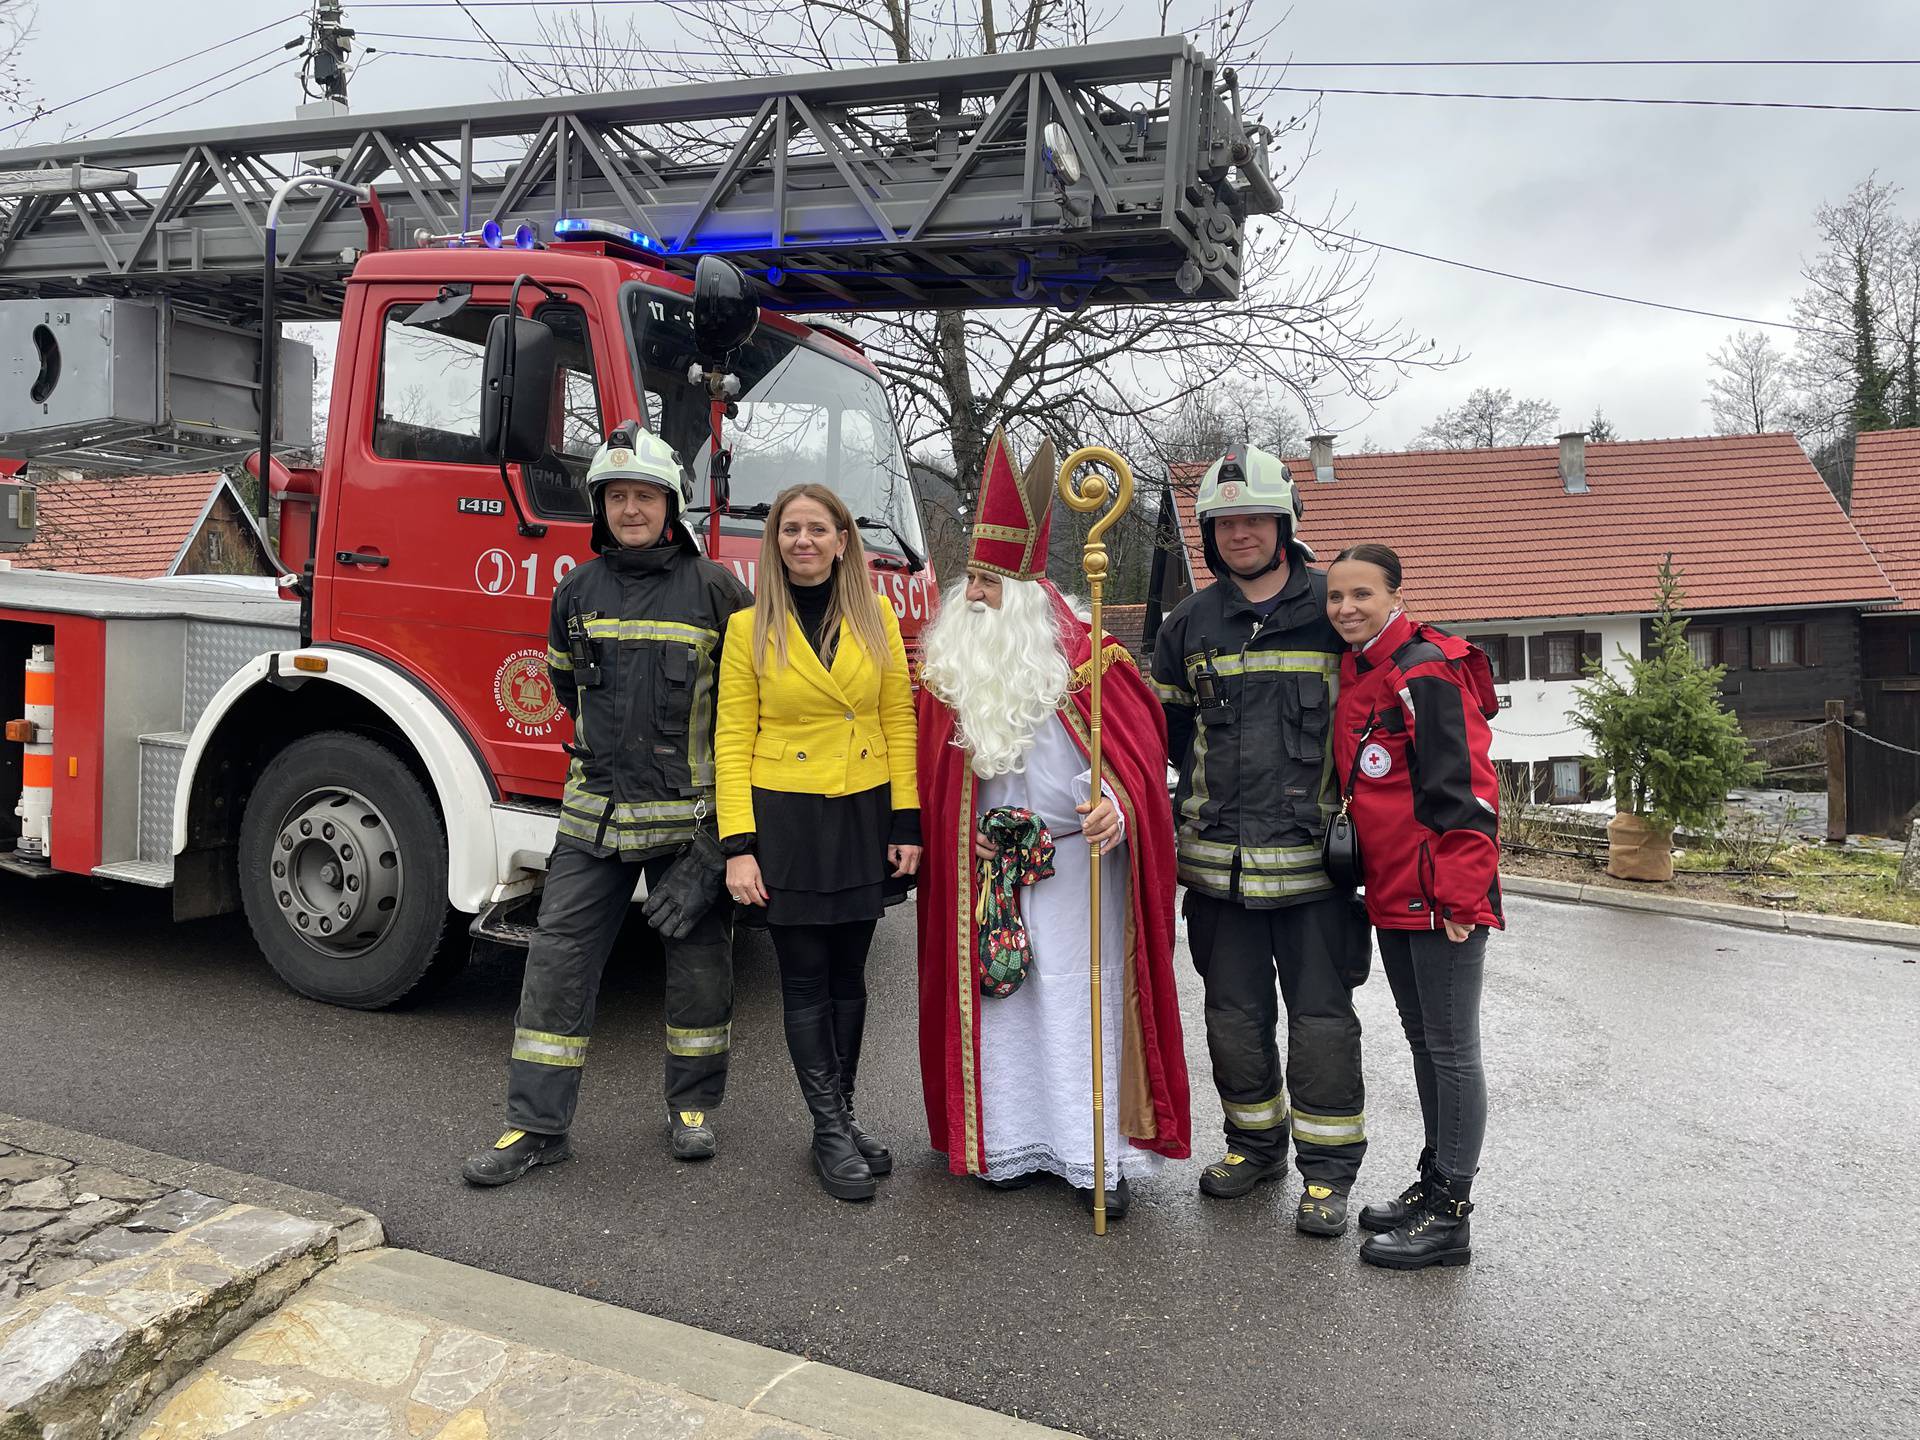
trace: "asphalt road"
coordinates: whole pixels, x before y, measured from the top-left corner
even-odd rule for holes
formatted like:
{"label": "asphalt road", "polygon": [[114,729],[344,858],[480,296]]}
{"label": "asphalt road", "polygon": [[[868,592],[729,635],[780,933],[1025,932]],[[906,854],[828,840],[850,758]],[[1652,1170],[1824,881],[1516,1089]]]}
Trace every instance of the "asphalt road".
{"label": "asphalt road", "polygon": [[[601,1008],[572,1162],[497,1192],[472,1192],[456,1178],[462,1156],[496,1136],[518,968],[495,957],[422,1009],[368,1015],[312,1004],[281,988],[236,920],[170,925],[162,894],[0,876],[0,1109],[339,1195],[380,1215],[393,1242],[730,1334],[1094,1436],[1907,1436],[1920,1431],[1920,967],[1903,954],[1619,912],[1514,902],[1511,933],[1491,943],[1486,1025],[1493,1110],[1470,1268],[1400,1276],[1360,1265],[1356,1237],[1310,1241],[1290,1229],[1298,1180],[1234,1205],[1201,1200],[1192,1187],[1218,1132],[1192,975],[1184,975],[1200,1158],[1170,1167],[1102,1241],[1064,1188],[998,1194],[950,1177],[924,1144],[913,1030],[911,918],[884,924],[872,966],[875,1004],[860,1111],[901,1160],[875,1204],[851,1208],[824,1197],[806,1168],[804,1112],[784,1056],[770,951],[758,937],[741,946],[734,1074],[717,1162],[689,1168],[666,1157],[659,1097],[659,981],[639,965],[618,966]],[[1360,1197],[1398,1190],[1420,1141],[1410,1076],[1384,981],[1362,991],[1373,1142]]]}

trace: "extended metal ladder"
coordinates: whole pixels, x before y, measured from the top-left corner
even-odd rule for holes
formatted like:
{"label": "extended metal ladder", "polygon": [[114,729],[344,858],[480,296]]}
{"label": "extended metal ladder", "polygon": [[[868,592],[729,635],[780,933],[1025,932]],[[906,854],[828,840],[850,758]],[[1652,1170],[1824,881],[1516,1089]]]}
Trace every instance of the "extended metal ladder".
{"label": "extended metal ladder", "polygon": [[[0,170],[48,172],[0,183],[0,296],[169,296],[177,305],[252,324],[265,206],[278,181],[311,166],[378,189],[399,247],[495,221],[551,226],[562,218],[608,220],[650,237],[671,268],[690,268],[696,255],[721,250],[766,284],[766,304],[796,310],[846,311],[1226,300],[1238,294],[1243,222],[1281,205],[1267,170],[1267,133],[1241,116],[1236,79],[1178,36],[940,62],[118,139],[88,139],[5,152]],[[365,232],[358,216],[335,194],[299,200],[282,219],[283,318],[333,318]]]}

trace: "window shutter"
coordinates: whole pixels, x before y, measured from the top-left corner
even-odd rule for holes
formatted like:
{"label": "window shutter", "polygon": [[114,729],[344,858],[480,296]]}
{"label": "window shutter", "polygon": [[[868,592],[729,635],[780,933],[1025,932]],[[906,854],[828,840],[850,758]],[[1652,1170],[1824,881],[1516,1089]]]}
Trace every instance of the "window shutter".
{"label": "window shutter", "polygon": [[1527,643],[1525,637],[1517,636],[1509,636],[1505,638],[1506,655],[1505,659],[1507,680],[1514,681],[1525,679],[1527,674]]}
{"label": "window shutter", "polygon": [[1533,679],[1544,679],[1549,672],[1547,638],[1543,634],[1526,637],[1526,642],[1529,658],[1529,673]]}
{"label": "window shutter", "polygon": [[1761,625],[1755,625],[1750,628],[1750,664],[1752,669],[1761,670],[1769,668],[1768,627]]}
{"label": "window shutter", "polygon": [[1592,757],[1584,757],[1582,761],[1583,799],[1589,802],[1605,798],[1607,791],[1607,779],[1598,760]]}
{"label": "window shutter", "polygon": [[1596,633],[1584,633],[1581,637],[1581,651],[1583,660],[1590,660],[1599,661],[1602,657],[1602,636]]}
{"label": "window shutter", "polygon": [[1815,621],[1801,624],[1801,663],[1810,667],[1819,664],[1818,625]]}
{"label": "window shutter", "polygon": [[1748,631],[1746,626],[1729,625],[1721,628],[1721,658],[1729,672],[1745,669],[1748,665],[1747,653]]}

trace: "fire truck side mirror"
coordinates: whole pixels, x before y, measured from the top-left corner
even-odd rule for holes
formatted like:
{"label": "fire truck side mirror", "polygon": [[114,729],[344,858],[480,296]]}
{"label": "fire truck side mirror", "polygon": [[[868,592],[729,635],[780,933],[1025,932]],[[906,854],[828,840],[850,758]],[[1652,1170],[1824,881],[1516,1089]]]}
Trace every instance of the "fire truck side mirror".
{"label": "fire truck side mirror", "polygon": [[534,461],[546,453],[549,441],[548,422],[556,375],[556,345],[552,331],[542,321],[504,314],[494,317],[489,327],[483,368],[481,440],[488,454],[503,463]]}
{"label": "fire truck side mirror", "polygon": [[743,272],[721,257],[709,255],[699,259],[694,278],[693,326],[696,354],[708,365],[718,366],[751,337],[757,327],[759,308]]}

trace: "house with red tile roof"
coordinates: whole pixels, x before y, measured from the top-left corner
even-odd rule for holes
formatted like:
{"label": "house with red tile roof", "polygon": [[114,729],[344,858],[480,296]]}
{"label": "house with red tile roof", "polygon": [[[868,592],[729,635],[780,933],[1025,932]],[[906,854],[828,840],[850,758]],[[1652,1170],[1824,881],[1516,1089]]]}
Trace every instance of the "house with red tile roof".
{"label": "house with red tile roof", "polygon": [[139,578],[197,574],[270,575],[278,570],[268,544],[232,482],[219,472],[169,476],[65,477],[43,480],[36,487],[38,518],[35,539],[12,557],[16,567]]}
{"label": "house with red tile roof", "polygon": [[[1599,443],[1571,433],[1555,444],[1468,450],[1335,455],[1332,436],[1313,436],[1309,456],[1287,460],[1305,502],[1299,533],[1325,564],[1346,545],[1369,541],[1389,544],[1403,559],[1408,610],[1480,641],[1494,662],[1504,714],[1495,720],[1496,758],[1521,766],[1542,796],[1576,801],[1588,791],[1580,766],[1584,737],[1566,715],[1586,657],[1623,668],[1619,652],[1642,654],[1650,633],[1658,564],[1669,553],[1684,587],[1691,645],[1704,661],[1727,665],[1726,700],[1752,734],[1783,730],[1819,716],[1826,698],[1859,700],[1861,615],[1901,604],[1894,587],[1791,433],[1764,435]],[[1162,602],[1211,583],[1192,506],[1204,467],[1177,467],[1168,487],[1180,539]]]}
{"label": "house with red tile roof", "polygon": [[[1920,428],[1863,433],[1856,437],[1851,495],[1851,519],[1900,596],[1896,606],[1864,614],[1861,627],[1863,727],[1868,734],[1908,749],[1920,748]],[[1871,834],[1906,835],[1908,821],[1920,814],[1920,766],[1909,756],[1855,737],[1847,746],[1848,826]]]}

